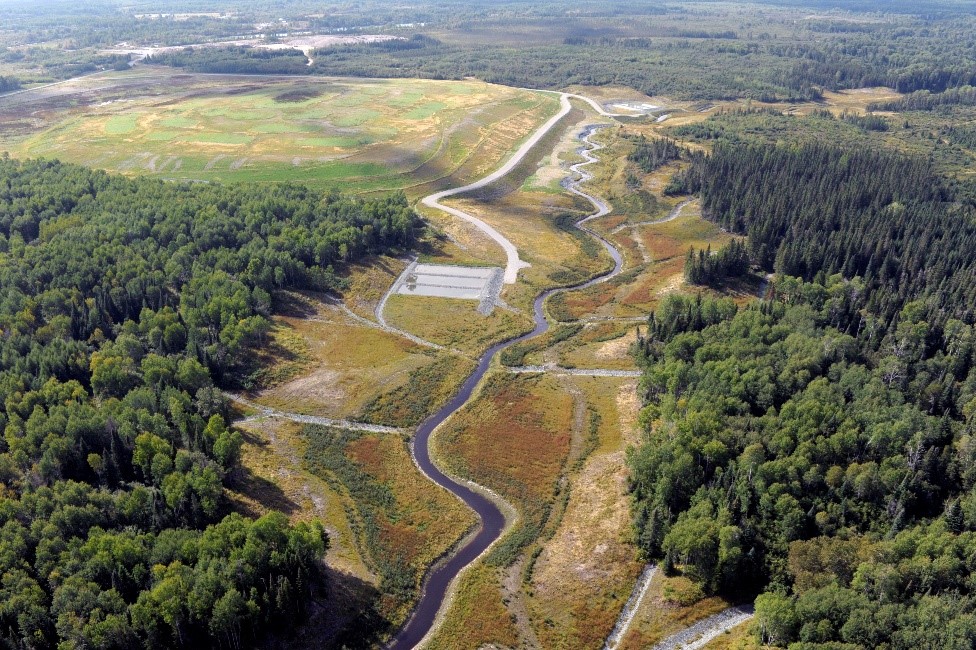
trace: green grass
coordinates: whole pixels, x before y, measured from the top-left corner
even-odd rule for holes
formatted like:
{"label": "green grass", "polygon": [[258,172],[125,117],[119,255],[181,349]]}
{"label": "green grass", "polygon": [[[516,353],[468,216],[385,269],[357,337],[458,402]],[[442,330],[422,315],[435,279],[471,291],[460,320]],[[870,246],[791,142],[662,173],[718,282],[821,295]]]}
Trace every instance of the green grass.
{"label": "green grass", "polygon": [[358,110],[345,112],[331,120],[336,126],[346,128],[351,127],[360,126],[368,122],[373,121],[382,116],[381,112],[367,109],[362,109]]}
{"label": "green grass", "polygon": [[105,132],[110,135],[123,135],[128,134],[136,130],[138,117],[137,115],[116,115],[109,119],[104,128]]}
{"label": "green grass", "polygon": [[429,118],[447,107],[445,103],[435,101],[433,102],[427,103],[408,112],[404,116],[405,118],[415,120]]}
{"label": "green grass", "polygon": [[185,140],[192,142],[223,144],[230,144],[234,145],[241,144],[246,144],[253,141],[253,136],[236,133],[202,133],[198,134],[194,134]]}
{"label": "green grass", "polygon": [[160,120],[160,125],[171,128],[193,128],[198,126],[199,122],[193,119],[181,116],[177,116]]}
{"label": "green grass", "polygon": [[[212,77],[181,75],[143,86],[133,84],[128,72],[112,77],[124,86],[101,85],[92,89],[93,102],[84,107],[62,106],[33,121],[29,129],[0,136],[0,149],[18,157],[50,157],[132,174],[157,174],[166,179],[257,182],[300,182],[358,192],[415,188],[418,195],[425,184],[454,173],[465,182],[472,171],[497,167],[510,152],[498,144],[525,137],[558,108],[555,101],[544,101],[534,93],[472,81],[375,80],[371,81],[217,80]],[[181,166],[152,169],[142,161],[180,159]],[[473,121],[468,129],[453,129],[447,139],[444,132],[464,118]],[[276,98],[301,93],[302,101],[280,101]],[[528,107],[531,119],[510,120]],[[0,109],[0,121],[17,117]],[[124,91],[125,103],[113,101]],[[234,164],[246,158],[247,165]]]}

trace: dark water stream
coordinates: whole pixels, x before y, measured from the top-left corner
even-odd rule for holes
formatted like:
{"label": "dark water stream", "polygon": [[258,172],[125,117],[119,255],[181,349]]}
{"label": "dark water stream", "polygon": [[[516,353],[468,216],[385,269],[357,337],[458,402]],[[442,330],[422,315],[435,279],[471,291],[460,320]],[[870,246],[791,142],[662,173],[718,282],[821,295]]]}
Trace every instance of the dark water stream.
{"label": "dark water stream", "polygon": [[599,240],[615,262],[612,269],[588,281],[573,286],[550,289],[541,293],[534,301],[534,330],[516,338],[493,345],[480,357],[477,367],[453,398],[418,427],[413,440],[412,451],[416,463],[431,480],[453,493],[476,512],[481,521],[477,534],[445,561],[436,565],[426,578],[420,599],[411,617],[387,648],[391,650],[404,650],[415,647],[432,627],[450,584],[457,574],[480,555],[501,535],[505,525],[505,517],[492,500],[467,484],[457,482],[442,472],[431,459],[429,444],[431,432],[466,404],[496,355],[505,348],[541,335],[550,328],[544,310],[545,301],[552,295],[564,291],[582,289],[607,280],[618,274],[622,267],[622,255],[610,242],[584,225],[587,221],[609,213],[609,208],[603,201],[580,190],[579,185],[592,177],[579,169],[598,160],[590,154],[603,146],[590,142],[589,137],[602,125],[589,125],[581,132],[580,139],[588,147],[579,150],[586,160],[571,167],[576,178],[568,178],[563,184],[568,190],[587,199],[597,208],[597,212],[577,222],[576,226]]}

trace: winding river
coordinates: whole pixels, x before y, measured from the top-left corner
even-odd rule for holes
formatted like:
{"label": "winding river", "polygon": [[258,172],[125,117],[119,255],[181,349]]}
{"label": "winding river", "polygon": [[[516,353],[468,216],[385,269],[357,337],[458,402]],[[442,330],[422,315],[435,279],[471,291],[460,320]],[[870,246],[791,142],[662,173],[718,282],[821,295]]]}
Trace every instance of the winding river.
{"label": "winding river", "polygon": [[574,177],[567,178],[563,183],[567,190],[589,200],[597,211],[575,223],[578,228],[598,239],[613,259],[612,269],[590,280],[576,285],[545,290],[533,301],[535,329],[519,337],[493,345],[480,358],[476,369],[465,381],[456,395],[438,411],[426,419],[418,428],[413,439],[411,451],[418,466],[431,480],[454,494],[475,511],[482,523],[478,532],[445,561],[436,565],[426,578],[421,596],[411,617],[388,647],[392,650],[405,650],[417,646],[432,629],[451,583],[460,572],[485,552],[505,531],[506,518],[496,503],[473,484],[458,481],[441,471],[432,459],[430,453],[430,437],[435,429],[469,401],[474,390],[490,366],[495,356],[505,348],[541,335],[550,328],[544,310],[546,300],[556,293],[585,288],[610,279],[622,270],[622,255],[608,240],[586,226],[586,222],[607,214],[611,208],[603,201],[582,191],[579,186],[593,176],[580,168],[598,161],[592,154],[603,146],[589,140],[593,133],[604,125],[589,125],[581,132],[580,139],[585,146],[579,152],[584,158],[583,162],[570,166]]}

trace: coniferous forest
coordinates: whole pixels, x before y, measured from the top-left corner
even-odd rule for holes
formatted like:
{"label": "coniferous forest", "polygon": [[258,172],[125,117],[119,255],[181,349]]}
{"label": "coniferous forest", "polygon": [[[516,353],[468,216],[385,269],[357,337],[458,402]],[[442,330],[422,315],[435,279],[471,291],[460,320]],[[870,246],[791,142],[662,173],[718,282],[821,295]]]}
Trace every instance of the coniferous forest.
{"label": "coniferous forest", "polygon": [[[411,647],[411,622],[430,617],[430,647],[672,647],[690,625],[718,630],[732,605],[755,604],[755,619],[715,639],[715,647],[799,650],[971,650],[976,644],[976,15],[972,0],[752,0],[747,2],[556,0],[318,3],[281,0],[89,2],[0,0],[0,150],[72,159],[119,172],[0,155],[0,649]],[[516,248],[517,282],[485,283],[477,301],[395,294],[417,274],[375,256],[412,251],[419,262],[467,266],[501,265],[496,234]],[[501,169],[521,178],[500,191],[472,192],[428,229],[410,205],[427,193],[474,181]],[[436,468],[469,483],[446,492],[427,482],[422,443]],[[286,169],[315,184],[364,188],[359,196],[278,181]],[[447,492],[464,498],[497,537],[476,553],[478,520]],[[535,90],[573,93],[571,113],[550,123],[558,99]],[[197,183],[157,180],[181,168],[206,172]],[[342,293],[343,303],[328,306],[297,291]],[[538,305],[552,328],[527,338]],[[596,234],[621,262],[600,275],[608,259]]]}
{"label": "coniferous forest", "polygon": [[[761,301],[739,309],[729,299],[669,297],[651,317],[637,348],[643,368],[644,422],[652,438],[630,456],[640,543],[650,557],[661,558],[667,571],[680,568],[707,592],[760,595],[756,601],[758,629],[764,643],[792,647],[971,648],[976,642],[976,445],[972,439],[976,400],[973,320],[976,229],[972,207],[960,203],[924,160],[817,145],[798,147],[718,145],[675,181],[687,190],[700,192],[706,215],[747,238],[751,261],[778,274]],[[708,256],[689,264],[700,271]]]}
{"label": "coniferous forest", "polygon": [[0,462],[0,643],[5,647],[243,647],[269,630],[285,630],[304,614],[311,590],[321,580],[320,561],[329,540],[320,524],[291,526],[280,512],[251,520],[229,512],[222,485],[238,465],[242,436],[227,426],[227,405],[216,385],[245,381],[247,351],[267,335],[273,290],[286,287],[328,289],[338,284],[331,265],[411,243],[417,220],[402,195],[367,202],[292,186],[258,187],[177,184],[124,178],[58,162],[0,160]]}

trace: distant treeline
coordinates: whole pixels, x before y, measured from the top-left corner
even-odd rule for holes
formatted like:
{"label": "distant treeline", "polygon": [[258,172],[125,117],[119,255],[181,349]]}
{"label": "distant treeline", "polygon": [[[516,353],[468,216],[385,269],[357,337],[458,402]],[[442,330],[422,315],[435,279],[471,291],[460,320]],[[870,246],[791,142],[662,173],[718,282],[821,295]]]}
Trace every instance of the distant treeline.
{"label": "distant treeline", "polygon": [[304,616],[313,589],[321,582],[320,561],[329,541],[321,524],[290,526],[286,516],[276,512],[253,521],[232,513],[223,488],[240,472],[241,435],[228,427],[226,402],[214,382],[245,381],[253,346],[266,342],[273,291],[280,288],[327,289],[338,285],[331,265],[412,243],[417,220],[402,195],[363,201],[295,186],[184,184],[121,177],[51,161],[19,162],[0,157],[0,492],[0,645],[7,647],[250,647],[269,630],[287,631]]}
{"label": "distant treeline", "polygon": [[0,76],[0,93],[8,92],[20,89],[21,86],[19,80],[15,78],[6,76]]}
{"label": "distant treeline", "polygon": [[959,88],[950,89],[943,92],[932,93],[927,90],[921,90],[904,97],[884,102],[876,102],[869,105],[869,110],[886,111],[930,111],[942,107],[946,107],[954,105],[972,106],[976,105],[976,88],[971,85],[966,85]]}
{"label": "distant treeline", "polygon": [[678,179],[685,193],[701,192],[703,213],[731,231],[747,235],[751,259],[764,268],[809,280],[838,273],[846,277],[862,276],[872,290],[872,310],[890,319],[907,301],[926,298],[935,319],[962,317],[976,302],[976,286],[972,281],[976,268],[976,257],[965,252],[976,250],[976,221],[971,209],[954,203],[950,191],[925,160],[884,152],[856,151],[824,144],[810,144],[795,148],[766,145],[737,146],[719,143],[711,155],[695,155],[691,168]]}
{"label": "distant treeline", "polygon": [[[209,47],[157,57],[155,61],[199,71],[247,71],[379,77],[414,77],[456,79],[472,76],[491,82],[523,87],[558,88],[573,84],[597,85],[624,84],[651,95],[662,94],[687,100],[749,98],[771,101],[819,100],[824,89],[838,90],[870,86],[890,86],[903,93],[924,90],[937,93],[976,82],[976,56],[968,45],[967,19],[918,21],[898,27],[884,23],[871,24],[863,30],[826,39],[776,39],[766,36],[744,38],[738,31],[690,32],[685,37],[614,37],[597,29],[567,36],[557,43],[529,44],[517,48],[500,45],[465,46],[462,41],[448,44],[419,34],[409,40],[338,46],[317,50],[311,67],[294,52],[256,55],[236,47],[219,54]],[[890,44],[897,37],[899,56],[891,57]]]}
{"label": "distant treeline", "polygon": [[160,53],[146,59],[145,63],[186,69],[196,72],[215,74],[309,74],[308,58],[301,51],[288,49],[272,50],[239,46],[224,48],[200,48]]}

